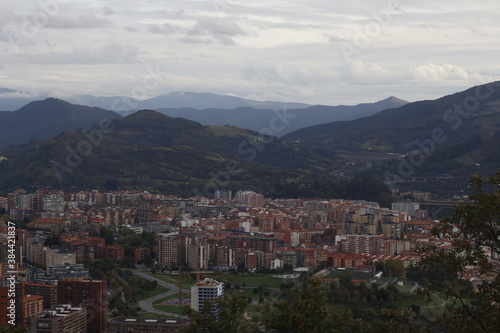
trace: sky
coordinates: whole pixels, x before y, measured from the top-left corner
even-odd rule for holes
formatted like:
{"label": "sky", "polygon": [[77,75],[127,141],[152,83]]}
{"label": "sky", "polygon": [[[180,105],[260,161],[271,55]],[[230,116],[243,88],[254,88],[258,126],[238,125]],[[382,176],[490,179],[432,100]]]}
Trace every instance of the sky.
{"label": "sky", "polygon": [[499,57],[500,53],[500,1],[426,0],[352,0],[348,1],[332,0],[215,0],[209,1],[131,0],[22,0],[0,0],[0,86],[33,95],[44,94],[61,98],[77,95],[113,96],[122,95],[143,99],[175,91],[206,92],[255,99],[333,105],[373,102],[392,96],[411,101],[433,99],[477,85],[500,79]]}

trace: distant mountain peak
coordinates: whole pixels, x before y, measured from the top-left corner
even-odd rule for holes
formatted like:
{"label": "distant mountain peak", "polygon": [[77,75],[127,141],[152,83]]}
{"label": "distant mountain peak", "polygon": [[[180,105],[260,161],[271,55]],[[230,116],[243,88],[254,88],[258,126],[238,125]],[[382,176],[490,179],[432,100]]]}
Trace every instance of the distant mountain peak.
{"label": "distant mountain peak", "polygon": [[22,107],[17,111],[22,112],[46,112],[50,109],[67,110],[74,106],[70,103],[63,100],[56,98],[51,97],[41,100],[36,100],[29,103]]}
{"label": "distant mountain peak", "polygon": [[44,99],[38,100],[36,100],[32,102],[27,104],[27,105],[34,104],[45,104],[50,103],[67,104],[72,104],[70,103],[65,101],[54,97],[49,97]]}
{"label": "distant mountain peak", "polygon": [[408,101],[404,100],[401,99],[394,96],[391,96],[387,98],[382,101],[389,101],[398,102],[409,103]]}
{"label": "distant mountain peak", "polygon": [[386,98],[375,103],[372,103],[375,105],[382,106],[383,109],[387,109],[396,108],[403,106],[410,103],[408,101],[398,98],[394,96],[389,96],[391,97]]}
{"label": "distant mountain peak", "polygon": [[51,106],[49,105],[58,106],[67,106],[65,107],[79,106],[88,108],[92,108],[93,107],[86,106],[79,104],[74,104],[58,98],[54,97],[46,97],[48,98],[33,101],[29,103],[21,108],[22,109],[29,106]]}
{"label": "distant mountain peak", "polygon": [[0,148],[28,141],[32,139],[44,139],[53,137],[62,132],[76,129],[89,128],[99,123],[104,119],[118,118],[120,116],[114,112],[95,107],[91,107],[72,104],[57,98],[48,98],[41,100],[33,101],[22,107],[16,111],[0,112]]}
{"label": "distant mountain peak", "polygon": [[156,118],[161,119],[172,118],[168,116],[154,110],[147,109],[143,109],[138,111],[131,114],[126,117],[128,119],[150,118]]}

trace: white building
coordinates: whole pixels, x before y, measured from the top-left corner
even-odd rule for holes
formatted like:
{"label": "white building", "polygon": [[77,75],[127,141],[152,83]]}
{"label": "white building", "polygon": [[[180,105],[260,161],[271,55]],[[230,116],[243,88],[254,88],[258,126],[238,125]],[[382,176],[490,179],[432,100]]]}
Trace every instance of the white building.
{"label": "white building", "polygon": [[213,306],[211,310],[212,313],[217,313],[218,310],[215,304],[217,298],[223,297],[224,288],[224,284],[213,279],[209,278],[205,278],[202,282],[201,280],[191,287],[191,308],[197,312],[201,312],[203,308],[205,301],[208,300],[212,302]]}
{"label": "white building", "polygon": [[417,212],[420,208],[419,203],[415,202],[399,202],[395,203],[392,203],[392,210],[395,210],[401,213],[404,213],[412,217],[418,217]]}

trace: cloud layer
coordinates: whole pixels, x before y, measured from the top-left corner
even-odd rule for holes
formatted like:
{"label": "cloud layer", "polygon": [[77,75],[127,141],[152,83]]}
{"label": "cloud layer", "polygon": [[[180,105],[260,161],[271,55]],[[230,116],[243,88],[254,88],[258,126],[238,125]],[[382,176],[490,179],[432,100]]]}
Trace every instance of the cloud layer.
{"label": "cloud layer", "polygon": [[262,100],[273,99],[320,104],[352,104],[380,100],[392,95],[411,101],[434,98],[478,84],[500,79],[498,63],[500,28],[496,22],[500,12],[500,5],[493,1],[474,2],[444,0],[440,2],[400,0],[329,1],[325,0],[256,1],[226,0],[167,2],[163,1],[97,0],[74,2],[63,0],[20,1],[4,0],[0,14],[0,59],[2,66],[2,86],[20,91],[58,95],[92,94],[99,95],[129,95],[135,89],[150,97],[172,91],[191,91],[229,94]]}

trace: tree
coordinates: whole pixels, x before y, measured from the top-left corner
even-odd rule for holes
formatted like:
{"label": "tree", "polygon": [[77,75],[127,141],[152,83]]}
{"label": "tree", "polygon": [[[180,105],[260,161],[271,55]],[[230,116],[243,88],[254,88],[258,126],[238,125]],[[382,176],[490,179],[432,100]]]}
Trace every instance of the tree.
{"label": "tree", "polygon": [[20,325],[14,325],[16,326],[10,325],[1,325],[0,328],[0,333],[23,333],[27,332],[27,328]]}
{"label": "tree", "polygon": [[339,283],[346,285],[348,285],[352,280],[352,273],[348,271],[342,271],[339,275]]}
{"label": "tree", "polygon": [[385,262],[384,276],[391,276],[394,278],[398,277],[399,278],[403,276],[405,272],[405,269],[403,264],[401,260],[389,260]]}
{"label": "tree", "polygon": [[[422,265],[440,267],[436,273],[443,277],[441,281],[431,285],[433,289],[440,292],[457,303],[451,308],[448,317],[442,319],[452,332],[496,332],[500,326],[500,227],[500,169],[494,177],[490,177],[486,180],[478,175],[473,175],[470,179],[470,184],[475,187],[475,191],[468,202],[456,206],[454,213],[450,218],[444,220],[433,231],[434,235],[451,244],[451,249],[442,249],[435,246],[426,246],[421,249],[423,256]],[[465,277],[472,270],[477,271],[478,285],[475,291]]]}
{"label": "tree", "polygon": [[414,321],[414,315],[411,310],[399,310],[381,309],[378,313],[373,309],[362,309],[357,319],[350,312],[342,313],[332,310],[328,303],[328,291],[331,287],[324,285],[318,278],[311,278],[293,290],[288,299],[283,299],[276,301],[269,301],[258,309],[260,317],[255,318],[256,323],[260,321],[258,332],[275,333],[298,333],[302,332],[309,333],[331,333],[354,332],[362,333],[385,332],[402,332],[407,333],[422,332],[422,326]]}
{"label": "tree", "polygon": [[60,237],[59,237],[54,234],[51,237],[46,239],[44,243],[45,246],[50,246],[48,247],[55,245],[61,245]]}
{"label": "tree", "polygon": [[113,233],[113,229],[112,229],[109,227],[105,226],[101,226],[99,232],[101,237],[105,240],[105,244],[108,245],[112,245],[113,241],[114,243]]}
{"label": "tree", "polygon": [[262,322],[265,328],[264,332],[284,333],[293,332],[322,333],[331,331],[332,325],[331,318],[327,305],[327,292],[320,290],[320,281],[316,279],[310,279],[303,285],[297,288],[295,292],[290,294],[292,299],[285,299],[278,301],[266,303],[260,312],[262,315]]}
{"label": "tree", "polygon": [[209,300],[206,301],[201,312],[197,312],[188,306],[184,307],[184,312],[190,319],[190,325],[182,332],[189,333],[205,332],[216,333],[239,332],[254,332],[256,331],[252,324],[245,316],[246,308],[248,304],[247,298],[235,293],[231,293],[222,298],[218,298],[215,303],[219,310],[217,315],[211,312],[212,304]]}
{"label": "tree", "polygon": [[328,292],[332,288],[322,283],[318,278],[311,278],[302,284],[287,292],[278,300],[259,298],[260,305],[253,309],[250,319],[246,314],[246,309],[250,300],[236,293],[232,293],[216,300],[219,311],[217,316],[210,312],[212,303],[207,301],[202,312],[196,312],[187,306],[183,309],[191,321],[184,332],[189,333],[205,332],[210,333],[224,333],[229,332],[248,333],[252,332],[281,333],[332,333],[355,332],[362,333],[385,332],[399,332],[410,333],[423,332],[422,324],[415,321],[415,313],[409,309],[401,310],[382,309],[378,311],[371,309],[360,309],[355,318],[350,312],[340,313],[333,310],[328,303]]}
{"label": "tree", "polygon": [[287,263],[286,262],[283,266],[284,273],[285,272],[289,273],[287,272],[290,272],[290,274],[293,270],[293,266],[291,264]]}

